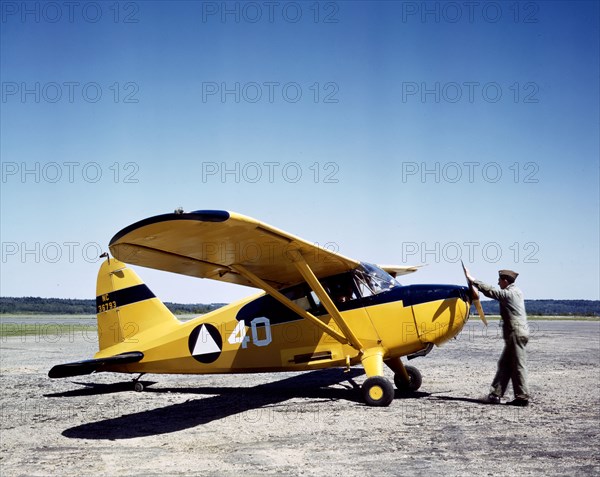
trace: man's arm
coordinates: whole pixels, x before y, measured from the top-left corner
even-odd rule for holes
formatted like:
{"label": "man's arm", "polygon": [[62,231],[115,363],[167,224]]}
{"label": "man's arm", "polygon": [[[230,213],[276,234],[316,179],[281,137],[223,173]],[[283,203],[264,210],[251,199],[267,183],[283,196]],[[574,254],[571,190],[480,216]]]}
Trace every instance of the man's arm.
{"label": "man's arm", "polygon": [[486,297],[494,299],[499,300],[505,297],[506,293],[502,290],[494,287],[481,281],[476,279],[472,276],[467,268],[465,268],[465,274],[468,280],[480,290]]}
{"label": "man's arm", "polygon": [[491,298],[496,300],[500,300],[506,297],[507,294],[505,290],[502,290],[494,287],[479,280],[473,280],[473,283],[486,297]]}

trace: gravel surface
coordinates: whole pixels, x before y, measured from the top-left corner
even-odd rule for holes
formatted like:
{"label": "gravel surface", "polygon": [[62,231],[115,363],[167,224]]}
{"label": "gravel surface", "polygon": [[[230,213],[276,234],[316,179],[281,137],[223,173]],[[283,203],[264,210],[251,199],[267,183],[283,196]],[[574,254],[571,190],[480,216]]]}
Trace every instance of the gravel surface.
{"label": "gravel surface", "polygon": [[47,371],[55,364],[92,357],[98,345],[91,333],[75,332],[59,336],[49,334],[1,338],[1,448],[0,469],[2,477],[47,475],[142,476],[187,475],[396,475],[600,475],[600,322],[532,321],[532,335],[528,350],[532,404],[527,408],[484,404],[479,401],[486,395],[503,345],[496,321],[486,330],[478,322],[470,321],[457,339],[410,363],[420,369],[424,377],[420,391],[408,397],[398,396],[389,408],[369,408],[362,403],[358,389],[365,377],[359,367],[348,373],[336,369],[302,373],[194,376],[148,375],[141,379],[147,384],[145,392],[135,393],[128,375],[109,373],[56,380],[47,379]]}

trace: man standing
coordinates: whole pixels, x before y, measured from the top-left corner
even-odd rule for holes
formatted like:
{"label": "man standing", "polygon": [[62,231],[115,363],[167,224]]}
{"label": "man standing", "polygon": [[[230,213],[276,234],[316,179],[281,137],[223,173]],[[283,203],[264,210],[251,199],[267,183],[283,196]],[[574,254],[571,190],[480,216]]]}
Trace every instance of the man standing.
{"label": "man standing", "polygon": [[509,382],[512,381],[515,399],[507,404],[518,406],[528,406],[529,398],[527,383],[526,354],[526,346],[529,335],[529,330],[522,291],[513,284],[519,274],[511,270],[499,270],[498,289],[481,281],[474,279],[467,270],[467,278],[487,297],[497,300],[499,304],[505,346],[498,362],[498,367],[496,375],[491,386],[491,392],[488,397],[488,402],[498,404],[505,392]]}

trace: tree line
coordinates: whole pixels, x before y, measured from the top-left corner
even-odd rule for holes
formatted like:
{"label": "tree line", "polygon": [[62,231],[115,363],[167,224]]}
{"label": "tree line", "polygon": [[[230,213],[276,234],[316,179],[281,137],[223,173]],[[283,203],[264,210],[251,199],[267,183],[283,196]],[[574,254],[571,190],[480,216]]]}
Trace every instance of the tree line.
{"label": "tree line", "polygon": [[[73,299],[26,297],[0,297],[0,314],[96,314],[96,302],[92,299]],[[600,316],[600,300],[554,300],[547,299],[543,300],[525,300],[527,313],[531,315],[548,316],[558,315],[589,316]],[[184,304],[164,302],[168,309],[175,314],[204,314],[224,306],[224,303],[197,304]],[[499,306],[497,301],[493,300],[481,301],[483,309],[486,314],[499,315]]]}
{"label": "tree line", "polygon": [[[560,300],[542,299],[540,300],[525,300],[526,311],[528,315],[547,316],[600,316],[600,301],[596,300]],[[499,315],[499,303],[494,300],[480,301],[485,314],[495,315]]]}
{"label": "tree line", "polygon": [[[0,314],[53,314],[58,315],[92,314],[96,314],[96,301],[93,299],[71,299],[51,298],[29,297],[0,297]],[[199,304],[182,304],[165,302],[165,304],[170,311],[175,314],[204,314],[226,305],[223,303]]]}

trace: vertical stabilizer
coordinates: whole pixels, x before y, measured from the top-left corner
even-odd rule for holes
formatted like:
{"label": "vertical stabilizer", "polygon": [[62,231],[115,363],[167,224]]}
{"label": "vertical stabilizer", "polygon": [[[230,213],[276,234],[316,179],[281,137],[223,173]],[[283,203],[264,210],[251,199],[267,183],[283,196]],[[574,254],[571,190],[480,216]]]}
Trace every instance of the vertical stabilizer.
{"label": "vertical stabilizer", "polygon": [[99,347],[100,351],[118,344],[123,344],[123,350],[117,350],[121,352],[129,351],[127,348],[136,348],[136,335],[153,328],[168,327],[179,323],[176,318],[142,281],[136,273],[118,260],[111,258],[103,262],[99,271],[97,280],[96,299]]}

